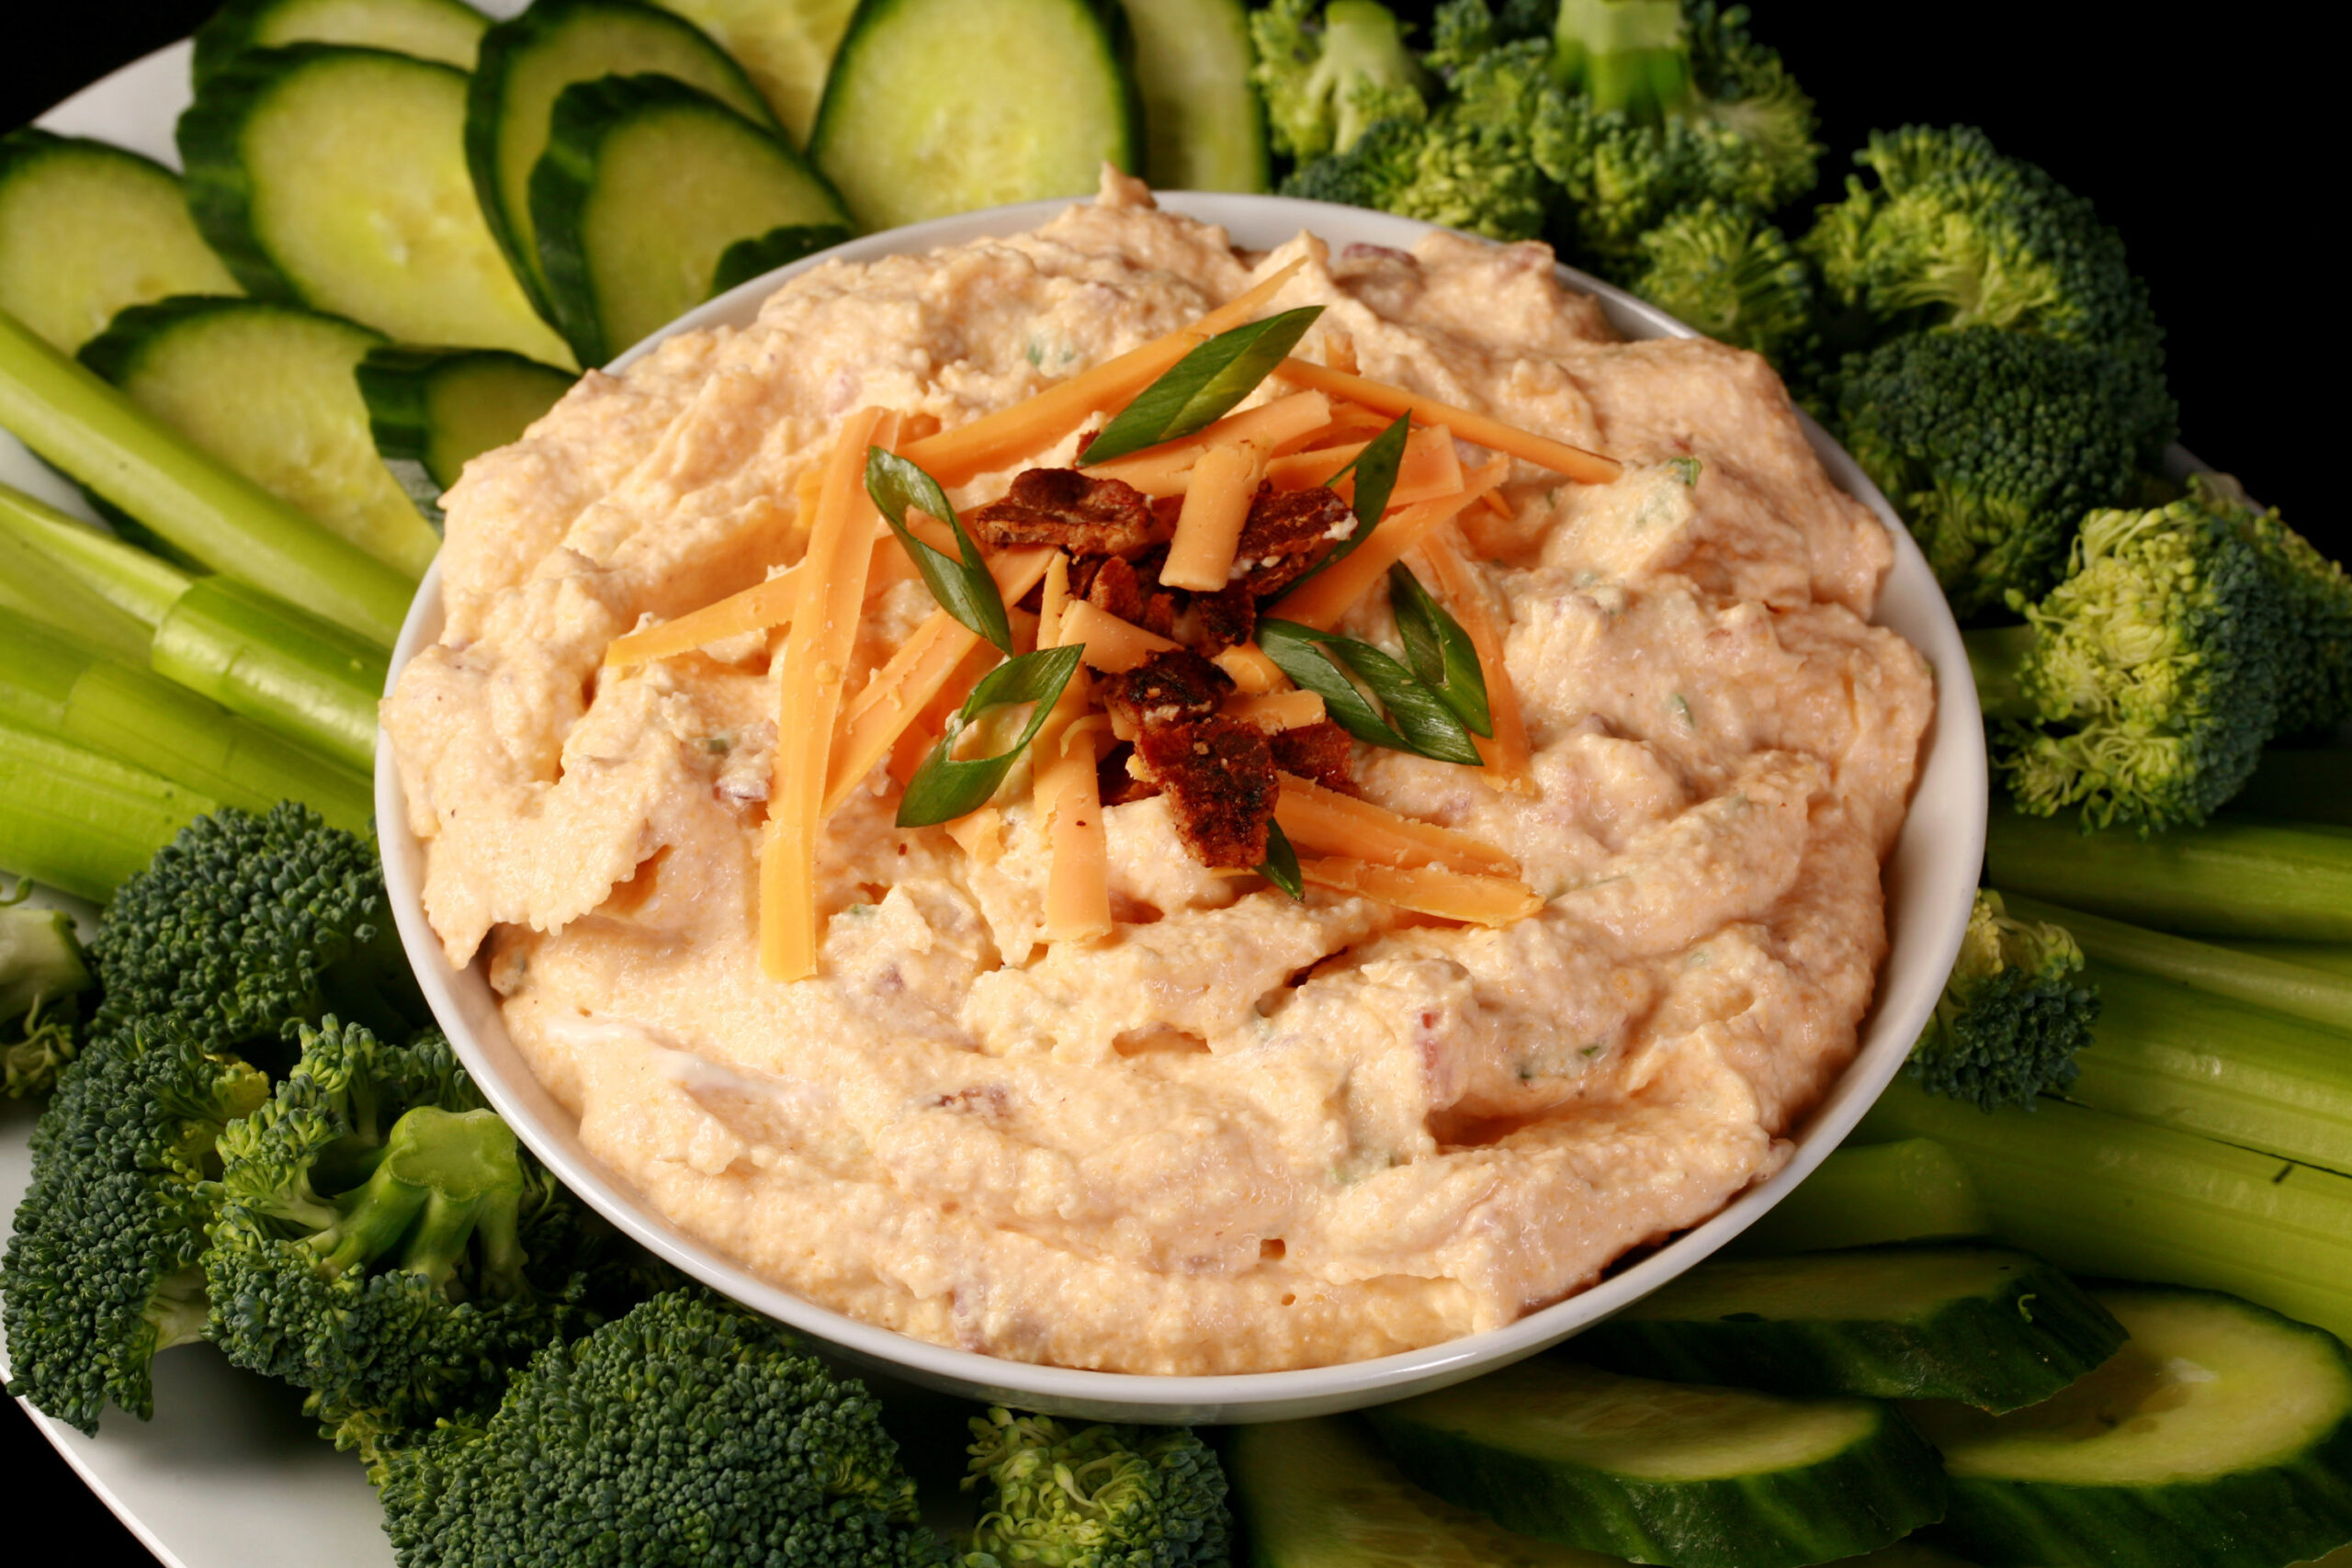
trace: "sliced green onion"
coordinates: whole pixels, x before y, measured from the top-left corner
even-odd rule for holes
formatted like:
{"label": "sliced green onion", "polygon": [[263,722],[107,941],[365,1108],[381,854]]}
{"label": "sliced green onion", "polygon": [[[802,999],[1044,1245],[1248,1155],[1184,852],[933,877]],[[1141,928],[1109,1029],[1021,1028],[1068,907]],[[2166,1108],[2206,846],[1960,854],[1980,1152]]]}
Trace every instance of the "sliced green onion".
{"label": "sliced green onion", "polygon": [[1493,736],[1491,714],[1482,670],[1475,647],[1462,626],[1400,561],[1390,568],[1391,607],[1413,671],[1472,732],[1489,739]]}
{"label": "sliced green onion", "polygon": [[[1072,644],[1018,656],[1002,662],[983,678],[947,724],[943,739],[928,754],[907,786],[895,818],[899,827],[921,827],[956,819],[984,805],[1041,728],[1079,664],[1083,645]],[[958,740],[984,712],[1026,703],[1035,705],[1027,723],[1012,744],[1000,753],[959,760],[952,754]]]}
{"label": "sliced green onion", "polygon": [[1080,464],[1093,465],[1196,433],[1227,413],[1253,391],[1290,353],[1323,310],[1319,305],[1290,310],[1222,333],[1195,347],[1142,391],[1096,437],[1080,456]]}
{"label": "sliced green onion", "polygon": [[1356,528],[1289,586],[1292,592],[1357,550],[1379,525],[1397,478],[1409,434],[1410,412],[1399,416],[1325,483],[1331,487],[1352,470],[1357,475],[1351,505],[1356,518]]}
{"label": "sliced green onion", "polygon": [[1258,874],[1286,894],[1295,901],[1304,902],[1304,884],[1296,853],[1278,823],[1270,818],[1267,825],[1268,837],[1265,862],[1256,868]]}
{"label": "sliced green onion", "polygon": [[[1013,651],[1009,621],[998,585],[941,485],[921,467],[879,446],[869,446],[865,479],[868,493],[912,559],[936,602],[960,623],[1009,656]],[[962,559],[954,559],[914,536],[904,520],[910,506],[942,522],[953,531]]]}
{"label": "sliced green onion", "polygon": [[[1386,653],[1369,644],[1278,619],[1261,619],[1257,626],[1258,645],[1294,682],[1324,697],[1328,716],[1367,743],[1467,766],[1484,765],[1467,728],[1436,692]],[[1377,709],[1350,676],[1351,671],[1369,688],[1381,705]]]}

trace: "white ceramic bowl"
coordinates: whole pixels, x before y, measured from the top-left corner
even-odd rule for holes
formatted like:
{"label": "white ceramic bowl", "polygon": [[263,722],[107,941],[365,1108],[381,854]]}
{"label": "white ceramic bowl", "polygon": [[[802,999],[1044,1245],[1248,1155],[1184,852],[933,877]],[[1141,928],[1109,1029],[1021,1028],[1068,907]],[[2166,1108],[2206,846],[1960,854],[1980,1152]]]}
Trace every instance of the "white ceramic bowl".
{"label": "white ceramic bowl", "polygon": [[[1657,1288],[1713,1252],[1801,1182],[1842,1139],[1898,1070],[1943,985],[1965,927],[1983,850],[1987,765],[1974,691],[1957,629],[1924,558],[1878,491],[1841,448],[1808,421],[1805,431],[1834,480],[1881,515],[1894,537],[1896,558],[1876,615],[1925,653],[1935,669],[1939,702],[1907,821],[1884,874],[1891,944],[1857,1060],[1795,1134],[1795,1153],[1784,1168],[1708,1221],[1588,1291],[1494,1330],[1380,1359],[1306,1370],[1222,1376],[1154,1377],[1034,1365],[936,1346],[822,1308],[754,1275],[669,1222],[582,1146],[575,1120],[537,1082],[512,1044],[480,963],[461,972],[448,965],[422,910],[422,847],[410,832],[389,747],[379,752],[376,800],[390,894],[401,935],[435,1012],[493,1106],[568,1186],[628,1234],[686,1273],[830,1346],[854,1363],[977,1400],[1099,1418],[1191,1424],[1287,1419],[1379,1404],[1488,1372],[1558,1342]],[[865,260],[1033,229],[1069,203],[1046,200],[959,216],[865,237],[744,285],[693,311],[616,360],[617,370],[673,333],[752,322],[760,304],[782,280],[824,259]],[[1165,207],[1226,227],[1238,245],[1267,250],[1307,229],[1332,243],[1409,247],[1429,226],[1378,212],[1286,198],[1176,193],[1161,197]],[[1633,338],[1690,334],[1690,330],[1630,295],[1565,268],[1567,282],[1598,296],[1612,325]],[[436,568],[426,576],[393,656],[392,671],[438,637],[444,623]]]}

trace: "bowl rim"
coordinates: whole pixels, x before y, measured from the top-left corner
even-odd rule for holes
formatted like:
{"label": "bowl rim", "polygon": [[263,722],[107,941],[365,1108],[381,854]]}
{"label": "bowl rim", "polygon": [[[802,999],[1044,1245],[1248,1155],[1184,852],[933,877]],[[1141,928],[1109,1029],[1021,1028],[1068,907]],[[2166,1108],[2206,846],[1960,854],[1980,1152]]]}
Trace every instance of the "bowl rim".
{"label": "bowl rim", "polygon": [[[1932,667],[1938,696],[1901,835],[1881,869],[1888,942],[1853,1059],[1819,1102],[1789,1134],[1790,1157],[1773,1176],[1737,1193],[1721,1211],[1580,1292],[1495,1328],[1382,1358],[1275,1371],[1174,1376],[1091,1371],[1019,1361],[934,1344],[825,1308],[753,1273],[667,1219],[581,1144],[576,1119],[537,1081],[508,1038],[478,957],[464,972],[451,968],[422,910],[423,847],[410,831],[389,735],[378,750],[374,787],[389,899],[401,938],[435,1015],[490,1102],[566,1186],[640,1244],[689,1276],[797,1330],[857,1367],[976,1399],[1091,1418],[1198,1423],[1281,1419],[1341,1411],[1443,1387],[1543,1350],[1650,1292],[1715,1251],[1791,1191],[1838,1145],[1899,1069],[1940,991],[1967,925],[1985,831],[1987,763],[1976,698],[1956,625],[1919,549],[1883,497],[1838,444],[1800,412],[1805,435],[1836,484],[1869,506],[1889,531],[1895,554],[1871,623],[1894,620]],[[720,295],[647,337],[610,364],[618,374],[669,338],[688,331],[749,324],[764,299],[789,277],[832,261],[865,261],[1026,231],[1087,197],[1021,203],[881,231],[815,254]],[[1308,229],[1330,244],[1408,247],[1436,227],[1379,212],[1282,197],[1160,191],[1162,208],[1226,228],[1238,243],[1264,250]],[[1555,263],[1563,283],[1596,297],[1612,325],[1630,338],[1699,335],[1664,312],[1599,279]],[[387,695],[411,656],[438,639],[443,623],[438,561],[426,573],[392,654]],[[1897,868],[1922,884],[1897,897]]]}

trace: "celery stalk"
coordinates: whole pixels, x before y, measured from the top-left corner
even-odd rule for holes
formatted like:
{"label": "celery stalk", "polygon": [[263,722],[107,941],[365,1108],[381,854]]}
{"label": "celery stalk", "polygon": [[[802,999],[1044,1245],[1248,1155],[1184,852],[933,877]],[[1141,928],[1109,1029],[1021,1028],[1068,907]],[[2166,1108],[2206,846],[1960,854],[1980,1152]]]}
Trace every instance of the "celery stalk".
{"label": "celery stalk", "polygon": [[79,897],[103,903],[124,879],[146,867],[157,852],[194,818],[220,808],[215,799],[80,746],[0,721],[0,866]]}
{"label": "celery stalk", "polygon": [[388,674],[384,654],[340,627],[320,620],[241,583],[220,578],[198,579],[172,608],[156,633],[150,656],[154,671],[266,727],[362,773],[372,772],[379,696]]}
{"label": "celery stalk", "polygon": [[88,666],[90,658],[46,633],[39,623],[0,608],[0,719],[47,733],[62,733],[74,685]]}
{"label": "celery stalk", "polygon": [[2064,1092],[2069,1100],[2342,1172],[2352,1173],[2352,1036],[2094,960],[2085,973],[2103,1002],[2091,1046],[2076,1057],[2080,1076]]}
{"label": "celery stalk", "polygon": [[55,608],[31,607],[26,612],[72,630],[84,624],[78,612],[58,599],[63,594],[78,601],[84,589],[140,626],[136,649],[125,652],[105,638],[106,649],[130,662],[144,662],[151,634],[192,581],[187,572],[102,530],[0,483],[0,533],[28,552],[10,558],[0,574]]}
{"label": "celery stalk", "polygon": [[2352,1179],[2139,1120],[2045,1099],[2035,1111],[1982,1111],[1956,1101],[1930,1097],[1907,1078],[1898,1079],[1866,1117],[1860,1135],[1875,1140],[1928,1137],[1943,1145],[1968,1168],[2002,1238],[2080,1274],[2162,1281],[2232,1292],[2342,1336],[2352,1335]]}
{"label": "celery stalk", "polygon": [[2070,932],[2087,957],[2098,964],[2119,967],[2335,1030],[2352,1032],[2352,980],[2302,964],[2151,930],[2019,896],[2006,896],[2010,913],[2020,919],[2057,923]]}
{"label": "celery stalk", "polygon": [[26,536],[30,525],[49,508],[0,484],[0,606],[74,632],[76,636],[121,660],[143,661],[152,630],[72,572],[59,572],[49,553]]}
{"label": "celery stalk", "polygon": [[45,459],[185,553],[215,570],[316,611],[388,649],[396,638],[414,591],[415,581],[360,550],[204,453],[85,367],[64,355],[6,313],[0,311],[0,423]]}
{"label": "celery stalk", "polygon": [[2225,944],[2233,951],[2275,962],[2338,976],[2352,976],[2352,945],[2330,943],[2239,940]]}
{"label": "celery stalk", "polygon": [[2352,832],[2226,819],[2141,839],[2126,831],[2085,832],[2075,822],[2028,817],[1996,804],[1988,818],[1987,863],[1991,886],[2181,934],[2322,942],[2352,942]]}
{"label": "celery stalk", "polygon": [[1848,1145],[1833,1151],[1815,1173],[1724,1248],[1731,1255],[1770,1255],[1990,1235],[1993,1224],[1966,1170],[1950,1152],[1930,1139],[1919,1138],[1865,1145]]}

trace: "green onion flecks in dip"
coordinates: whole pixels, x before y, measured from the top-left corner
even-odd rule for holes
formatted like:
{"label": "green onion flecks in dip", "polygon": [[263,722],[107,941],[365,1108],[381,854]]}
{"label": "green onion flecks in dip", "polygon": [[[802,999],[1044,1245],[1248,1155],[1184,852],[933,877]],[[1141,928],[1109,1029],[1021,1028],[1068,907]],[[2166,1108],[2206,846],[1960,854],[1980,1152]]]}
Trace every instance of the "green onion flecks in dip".
{"label": "green onion flecks in dip", "polygon": [[1369,1358],[1494,1326],[1589,1285],[1619,1255],[1703,1219],[1784,1158],[1783,1136],[1851,1059],[1885,942],[1880,866],[1900,827],[1932,700],[1926,661],[1868,617],[1893,554],[1883,526],[1829,482],[1764,361],[1701,339],[1619,343],[1591,299],[1562,290],[1546,250],[1432,235],[1411,254],[1298,240],[1257,256],[1111,175],[1102,197],[1025,235],[799,275],[745,329],[679,335],[617,378],[592,374],[519,444],[476,461],[447,498],[446,635],[404,671],[385,719],[427,863],[426,909],[453,962],[484,956],[515,1042],[600,1156],[684,1229],[808,1299],[926,1339],[1025,1360],[1159,1374],[1257,1371]]}

